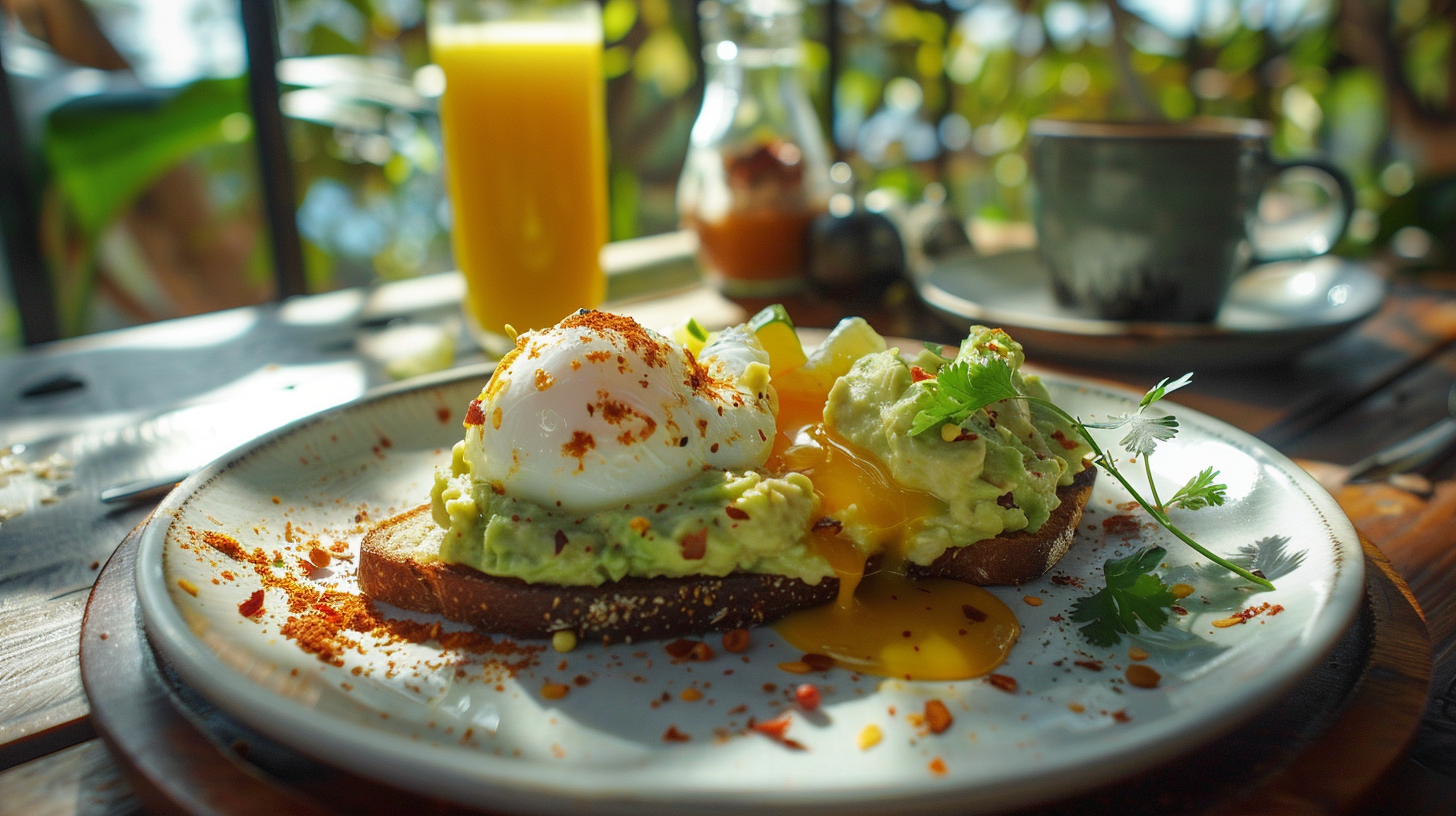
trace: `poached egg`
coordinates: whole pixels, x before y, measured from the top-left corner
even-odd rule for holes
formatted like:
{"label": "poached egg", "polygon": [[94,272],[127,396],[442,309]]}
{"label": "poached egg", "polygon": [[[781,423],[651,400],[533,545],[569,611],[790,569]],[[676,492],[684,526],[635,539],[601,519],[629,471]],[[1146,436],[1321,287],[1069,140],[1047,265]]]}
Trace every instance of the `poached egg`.
{"label": "poached egg", "polygon": [[549,329],[521,334],[467,414],[466,455],[476,476],[509,495],[583,514],[663,493],[708,469],[741,470],[758,468],[769,457],[775,432],[776,396],[769,382],[768,356],[754,336],[741,327],[720,332],[697,359],[686,348],[627,317],[583,309]]}

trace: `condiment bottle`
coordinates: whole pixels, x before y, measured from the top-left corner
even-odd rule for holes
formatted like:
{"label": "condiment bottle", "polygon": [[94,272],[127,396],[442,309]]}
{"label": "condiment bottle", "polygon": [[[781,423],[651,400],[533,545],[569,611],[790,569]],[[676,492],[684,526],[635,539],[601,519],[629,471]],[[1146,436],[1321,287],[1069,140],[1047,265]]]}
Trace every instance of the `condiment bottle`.
{"label": "condiment bottle", "polygon": [[690,147],[678,188],[678,206],[681,222],[697,231],[705,270],[724,293],[734,297],[771,297],[800,289],[805,283],[805,247],[809,222],[825,209],[831,190],[828,152],[821,127],[801,79],[801,0],[705,0],[699,4],[707,79],[702,107],[691,134]]}

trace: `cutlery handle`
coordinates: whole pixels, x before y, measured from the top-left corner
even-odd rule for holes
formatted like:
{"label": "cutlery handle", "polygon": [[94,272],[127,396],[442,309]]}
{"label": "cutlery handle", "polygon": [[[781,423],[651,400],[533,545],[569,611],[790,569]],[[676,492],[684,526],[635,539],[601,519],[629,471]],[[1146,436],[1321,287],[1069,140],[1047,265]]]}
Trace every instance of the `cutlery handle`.
{"label": "cutlery handle", "polygon": [[1456,443],[1456,418],[1447,417],[1418,433],[1374,454],[1351,467],[1348,481],[1354,482],[1380,480],[1389,476],[1414,470],[1450,451]]}
{"label": "cutlery handle", "polygon": [[100,494],[100,501],[104,504],[133,503],[160,498],[191,474],[183,473],[145,479],[116,485],[103,489]]}

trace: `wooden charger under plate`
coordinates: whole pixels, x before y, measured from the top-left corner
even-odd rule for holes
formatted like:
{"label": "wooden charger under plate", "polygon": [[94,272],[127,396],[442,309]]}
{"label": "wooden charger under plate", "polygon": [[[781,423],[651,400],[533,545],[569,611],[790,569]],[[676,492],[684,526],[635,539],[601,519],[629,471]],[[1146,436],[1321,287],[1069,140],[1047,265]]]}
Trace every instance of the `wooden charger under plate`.
{"label": "wooden charger under plate", "polygon": [[[1016,813],[1101,812],[1129,814],[1337,812],[1351,808],[1404,752],[1425,707],[1431,668],[1429,643],[1423,622],[1403,581],[1377,549],[1365,541],[1365,595],[1354,621],[1324,662],[1281,698],[1224,737],[1189,749],[1154,769],[1076,796]],[[347,756],[339,756],[337,766],[307,757],[236,722],[184,685],[150,647],[142,627],[135,585],[138,526],[119,547],[96,582],[87,605],[80,643],[81,676],[92,707],[92,721],[150,811],[226,816],[285,813],[315,815],[363,812],[478,813],[462,806],[428,799],[349,772]]]}

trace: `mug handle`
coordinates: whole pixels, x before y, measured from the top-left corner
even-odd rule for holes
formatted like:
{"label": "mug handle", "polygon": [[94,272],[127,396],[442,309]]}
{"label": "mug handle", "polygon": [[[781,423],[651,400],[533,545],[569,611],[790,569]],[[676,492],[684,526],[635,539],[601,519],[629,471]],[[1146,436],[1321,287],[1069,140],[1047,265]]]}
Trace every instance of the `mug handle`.
{"label": "mug handle", "polygon": [[[1265,252],[1255,246],[1251,265],[1293,260],[1301,260],[1329,253],[1348,227],[1355,208],[1355,196],[1353,186],[1347,175],[1332,163],[1315,159],[1306,159],[1273,163],[1269,182],[1288,171],[1298,168],[1309,168],[1319,172],[1334,182],[1339,196],[1338,212],[1331,217],[1325,219],[1322,225],[1289,250]],[[1322,239],[1316,244],[1316,236]]]}

